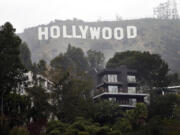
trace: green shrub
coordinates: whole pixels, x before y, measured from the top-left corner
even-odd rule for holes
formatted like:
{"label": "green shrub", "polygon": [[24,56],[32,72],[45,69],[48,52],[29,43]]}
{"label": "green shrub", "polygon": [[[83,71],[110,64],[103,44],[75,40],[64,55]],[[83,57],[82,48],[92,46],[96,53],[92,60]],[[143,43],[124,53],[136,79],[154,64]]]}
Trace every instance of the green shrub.
{"label": "green shrub", "polygon": [[47,134],[50,135],[61,135],[60,131],[56,129],[55,129],[51,131]]}
{"label": "green shrub", "polygon": [[67,124],[63,123],[62,122],[57,120],[58,121],[52,121],[48,122],[46,133],[48,135],[54,135],[55,132],[56,134],[55,135],[57,134],[58,135],[58,133],[62,133],[60,134],[64,133],[67,126]]}
{"label": "green shrub", "polygon": [[116,122],[113,126],[113,129],[116,130],[120,131],[120,132],[124,133],[128,132],[132,130],[132,126],[130,122],[127,118],[119,118],[119,120],[118,118]]}
{"label": "green shrub", "polygon": [[105,126],[100,128],[99,129],[96,134],[97,135],[108,135],[108,134],[110,130],[108,127]]}
{"label": "green shrub", "polygon": [[87,132],[79,132],[78,135],[91,135]]}
{"label": "green shrub", "polygon": [[113,131],[108,134],[109,135],[121,135],[123,134],[119,131]]}
{"label": "green shrub", "polygon": [[10,135],[29,135],[29,130],[28,132],[27,128],[23,127],[15,127],[10,131]]}
{"label": "green shrub", "polygon": [[64,135],[78,135],[78,130],[76,129],[68,129],[65,133]]}

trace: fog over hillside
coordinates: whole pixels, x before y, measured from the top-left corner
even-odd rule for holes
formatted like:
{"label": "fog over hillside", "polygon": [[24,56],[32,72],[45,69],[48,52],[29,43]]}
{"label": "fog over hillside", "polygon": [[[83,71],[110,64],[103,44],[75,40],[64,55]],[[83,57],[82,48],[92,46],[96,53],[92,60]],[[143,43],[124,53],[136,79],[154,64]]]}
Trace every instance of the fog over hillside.
{"label": "fog over hillside", "polygon": [[[19,34],[23,41],[27,43],[30,49],[32,54],[32,58],[33,62],[35,62],[41,59],[46,59],[44,60],[49,61],[56,56],[61,52],[65,52],[67,48],[68,44],[70,44],[73,46],[79,47],[86,51],[90,49],[95,50],[101,51],[105,54],[106,60],[113,56],[115,52],[120,52],[128,50],[148,51],[159,54],[167,61],[170,66],[172,70],[180,73],[180,69],[177,67],[180,67],[180,20],[169,20],[147,19],[138,19],[134,20],[110,21],[87,22],[80,20],[68,20],[64,21],[60,20],[56,20],[51,22],[47,25],[41,25],[34,27],[29,28],[24,30],[24,32]],[[88,39],[89,33],[87,34],[87,38],[85,39],[62,38],[62,36],[56,39],[50,38],[47,40],[38,40],[38,29],[40,26],[45,27],[45,26],[50,27],[55,25],[60,26],[65,25],[70,28],[73,25],[77,26],[78,25],[84,26],[86,25],[94,27],[108,27],[112,28],[118,27],[122,27],[124,31],[124,35],[127,35],[126,30],[126,26],[137,26],[137,37],[129,40],[126,36],[121,40],[117,40],[113,39],[106,40],[101,38],[98,40],[93,40],[89,37]],[[71,33],[71,31],[69,28],[68,32]]]}

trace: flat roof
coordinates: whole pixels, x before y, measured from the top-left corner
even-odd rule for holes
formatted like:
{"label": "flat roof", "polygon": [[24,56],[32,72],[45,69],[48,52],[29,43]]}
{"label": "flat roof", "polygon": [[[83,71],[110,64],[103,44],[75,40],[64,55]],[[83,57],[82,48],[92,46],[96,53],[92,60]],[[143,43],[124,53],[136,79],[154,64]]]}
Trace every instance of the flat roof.
{"label": "flat roof", "polygon": [[122,96],[120,97],[128,96],[132,98],[143,97],[149,96],[147,95],[149,94],[139,93],[111,93],[105,92],[103,93],[102,93],[98,95],[93,97],[93,99],[96,99],[102,97],[109,97],[109,96],[113,97],[117,97]]}
{"label": "flat roof", "polygon": [[133,69],[129,69],[126,67],[121,67],[117,68],[108,68],[103,70],[98,73],[98,75],[100,75],[108,73],[114,74],[112,73],[117,73],[121,72],[125,70],[129,73],[131,73],[136,74],[137,72],[137,71]]}
{"label": "flat roof", "polygon": [[170,89],[175,89],[180,88],[180,86],[170,86],[166,88]]}

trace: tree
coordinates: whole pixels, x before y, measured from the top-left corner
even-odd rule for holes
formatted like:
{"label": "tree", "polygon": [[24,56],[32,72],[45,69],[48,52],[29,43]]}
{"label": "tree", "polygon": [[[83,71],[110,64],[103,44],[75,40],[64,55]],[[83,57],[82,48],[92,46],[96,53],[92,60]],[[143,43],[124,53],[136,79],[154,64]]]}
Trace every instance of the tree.
{"label": "tree", "polygon": [[46,92],[46,90],[41,87],[35,86],[31,88],[27,88],[26,91],[28,93],[28,97],[30,98],[32,103],[31,112],[31,116],[35,122],[36,121],[43,119],[47,120],[50,114],[51,110],[51,106],[49,102],[50,96],[50,94]]}
{"label": "tree", "polygon": [[75,68],[77,71],[88,71],[89,68],[88,63],[88,62],[82,49],[80,48],[72,47],[69,43],[67,51],[65,55],[66,56],[72,60],[74,62]]}
{"label": "tree", "polygon": [[104,68],[105,60],[104,54],[102,52],[98,52],[93,50],[88,50],[87,53],[87,58],[91,69],[92,69],[98,72],[99,71],[103,69]]}
{"label": "tree", "polygon": [[133,128],[134,129],[138,129],[144,126],[145,126],[145,122],[148,116],[148,111],[147,106],[143,103],[137,103],[135,108],[131,110],[127,110],[124,115],[125,118],[129,120]]}
{"label": "tree", "polygon": [[47,70],[46,64],[47,66],[46,61],[42,60],[40,60],[37,65],[39,70],[39,72],[43,72]]}
{"label": "tree", "polygon": [[58,121],[49,121],[47,125],[47,127],[46,134],[49,135],[60,135],[64,134],[64,133],[66,130],[67,126],[69,126],[69,125],[57,120]]}
{"label": "tree", "polygon": [[16,127],[14,128],[10,131],[10,135],[29,135],[29,130],[28,132],[27,128],[23,127]]}
{"label": "tree", "polygon": [[88,50],[87,53],[87,59],[89,66],[89,70],[88,75],[92,77],[94,81],[94,84],[96,84],[96,78],[97,72],[101,71],[104,67],[105,63],[105,58],[103,53],[101,52],[96,51],[92,50]]}
{"label": "tree", "polygon": [[94,104],[94,113],[93,120],[96,122],[100,123],[102,125],[113,125],[111,124],[115,123],[116,119],[120,117],[119,116],[123,115],[122,114],[122,112],[120,108],[119,109],[119,105],[114,103],[107,100],[105,100]]}
{"label": "tree", "polygon": [[80,116],[89,117],[89,112],[91,112],[90,107],[92,105],[92,101],[90,98],[90,96],[92,88],[91,80],[87,78],[86,77],[84,74],[74,74],[70,71],[65,71],[67,72],[61,71],[57,72],[57,69],[55,72],[57,73],[52,77],[55,85],[55,90],[53,90],[53,97],[55,109],[54,113],[59,119],[60,120],[64,122],[71,122],[76,118],[74,117]]}
{"label": "tree", "polygon": [[31,107],[28,114],[31,119],[31,123],[28,126],[30,133],[30,134],[35,135],[40,135],[40,132],[41,134],[43,128],[46,124],[49,118],[50,118],[50,114],[52,113],[52,108],[50,102],[50,95],[46,90],[41,87],[39,87],[35,85],[35,86],[31,88],[27,88],[26,91],[28,95],[28,96],[31,100]]}
{"label": "tree", "polygon": [[64,123],[60,121],[50,121],[47,126],[46,134],[49,135],[121,135],[121,132],[116,130],[111,131],[110,127],[106,126],[100,126],[100,124],[92,122],[93,121],[85,119],[82,117],[77,117],[74,122],[70,124]]}
{"label": "tree", "polygon": [[180,120],[180,103],[179,105],[175,105],[175,107],[173,111],[174,118],[178,120]]}
{"label": "tree", "polygon": [[39,60],[39,62],[38,63],[34,63],[32,64],[32,68],[31,68],[33,73],[36,75],[37,74],[41,74],[45,76],[47,75],[48,70],[48,66],[45,60]]}
{"label": "tree", "polygon": [[134,110],[134,114],[136,121],[137,126],[140,127],[144,126],[145,124],[145,122],[148,116],[148,111],[147,106],[143,103],[137,103],[135,109]]}
{"label": "tree", "polygon": [[71,47],[73,46],[69,45],[67,50],[66,53],[62,54],[62,53],[58,56],[54,58],[51,62],[51,66],[54,68],[60,68],[66,70],[68,68],[72,68],[75,72],[79,72],[84,71],[84,72],[89,70],[89,68],[87,60],[84,54],[84,53],[81,48]]}
{"label": "tree", "polygon": [[121,65],[127,65],[128,68],[137,70],[137,77],[138,79],[141,83],[141,85],[149,86],[150,88],[155,87],[166,87],[170,83],[168,78],[168,74],[169,68],[167,64],[159,55],[155,54],[151,54],[148,52],[129,51],[125,51],[127,52],[119,52],[115,54],[113,58],[112,58],[108,61],[106,66],[109,68],[115,68],[120,66]]}
{"label": "tree", "polygon": [[118,118],[113,126],[113,130],[117,130],[123,133],[126,133],[131,131],[132,129],[132,124],[131,124],[129,119],[128,121],[128,119],[124,117],[125,118]]}
{"label": "tree", "polygon": [[20,55],[20,51],[19,48],[21,43],[21,39],[15,34],[15,30],[12,25],[8,22],[1,26],[0,29],[0,72],[0,81],[1,79],[0,88],[1,107],[1,115],[3,115],[3,101],[4,95],[6,95],[10,93],[10,91],[16,90],[21,83],[23,83],[24,79],[24,74],[22,74],[26,71],[24,67],[21,62],[19,55]]}
{"label": "tree", "polygon": [[157,116],[158,116],[163,119],[164,118],[173,118],[175,114],[176,117],[175,113],[174,115],[175,107],[180,105],[180,97],[176,95],[172,95],[158,96],[154,97],[152,94],[151,98],[152,97],[150,106],[149,107],[149,114],[151,118]]}
{"label": "tree", "polygon": [[20,58],[22,63],[28,70],[32,70],[32,64],[31,57],[31,53],[26,43],[24,41],[20,46]]}
{"label": "tree", "polygon": [[52,60],[51,61],[50,65],[54,68],[57,69],[61,69],[65,70],[70,67],[74,67],[75,66],[72,60],[63,54],[60,54]]}
{"label": "tree", "polygon": [[169,74],[168,77],[170,81],[170,85],[173,86],[179,85],[180,83],[179,74],[177,73],[172,73],[174,74]]}
{"label": "tree", "polygon": [[24,96],[26,95],[21,95],[13,93],[9,93],[11,94],[6,95],[4,99],[4,114],[5,112],[7,119],[8,117],[8,125],[11,127],[19,126],[28,125],[30,121],[30,118],[29,113],[31,109],[31,102],[29,98],[30,97]]}

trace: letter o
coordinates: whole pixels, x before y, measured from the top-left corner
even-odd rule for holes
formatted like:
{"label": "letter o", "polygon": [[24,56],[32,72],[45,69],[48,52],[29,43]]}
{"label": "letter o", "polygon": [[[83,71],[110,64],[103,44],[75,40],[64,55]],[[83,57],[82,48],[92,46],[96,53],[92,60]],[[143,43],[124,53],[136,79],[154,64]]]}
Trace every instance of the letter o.
{"label": "letter o", "polygon": [[[114,31],[114,38],[117,40],[122,40],[124,37],[124,32],[122,28],[118,27],[119,28],[115,28]],[[119,34],[118,35],[118,33],[119,33]]]}
{"label": "letter o", "polygon": [[112,29],[108,27],[104,27],[102,30],[102,37],[107,40],[110,39],[112,39]]}
{"label": "letter o", "polygon": [[60,36],[60,30],[59,26],[52,26],[50,29],[50,36],[53,38],[59,38]]}

